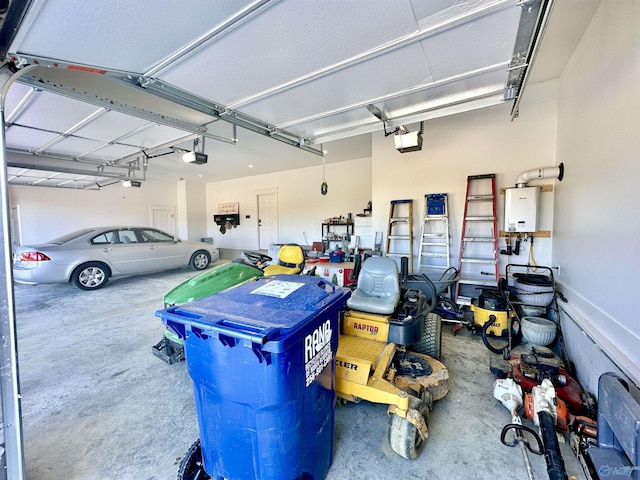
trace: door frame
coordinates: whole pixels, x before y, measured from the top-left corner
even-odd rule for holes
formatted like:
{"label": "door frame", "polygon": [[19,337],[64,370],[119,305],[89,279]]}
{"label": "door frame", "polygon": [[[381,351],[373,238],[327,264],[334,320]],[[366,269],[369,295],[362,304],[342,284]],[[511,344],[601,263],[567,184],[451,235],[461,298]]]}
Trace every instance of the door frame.
{"label": "door frame", "polygon": [[[260,231],[260,195],[275,195],[276,225],[276,244],[279,240],[279,236],[278,203],[278,187],[273,187],[275,188],[257,189],[255,191],[256,199],[257,217],[256,228],[258,249],[262,249]],[[265,249],[269,249],[267,245]]]}

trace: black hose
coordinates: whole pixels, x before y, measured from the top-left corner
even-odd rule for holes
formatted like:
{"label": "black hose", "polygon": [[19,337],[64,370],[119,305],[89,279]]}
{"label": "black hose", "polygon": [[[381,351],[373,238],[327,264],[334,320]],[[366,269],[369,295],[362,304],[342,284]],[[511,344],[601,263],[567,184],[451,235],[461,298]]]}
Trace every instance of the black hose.
{"label": "black hose", "polygon": [[547,470],[550,480],[568,480],[563,459],[560,451],[558,442],[555,431],[555,424],[553,416],[548,411],[538,411],[538,417],[540,426],[540,430],[544,447],[544,454],[547,465]]}
{"label": "black hose", "polygon": [[511,321],[511,325],[509,325],[509,321],[507,320],[508,327],[512,330],[507,334],[511,336],[511,342],[507,341],[507,344],[503,347],[498,349],[491,345],[488,338],[488,329],[495,323],[497,319],[495,315],[489,315],[489,319],[483,326],[481,336],[484,344],[490,351],[497,354],[502,354],[507,359],[510,354],[509,350],[518,345],[521,339],[521,331],[520,327],[517,332],[514,332],[513,320]]}
{"label": "black hose", "polygon": [[492,346],[488,340],[488,329],[495,323],[496,319],[495,315],[490,315],[488,321],[483,325],[482,330],[482,338],[483,342],[488,349],[492,352],[497,354],[501,354],[505,347],[498,349]]}

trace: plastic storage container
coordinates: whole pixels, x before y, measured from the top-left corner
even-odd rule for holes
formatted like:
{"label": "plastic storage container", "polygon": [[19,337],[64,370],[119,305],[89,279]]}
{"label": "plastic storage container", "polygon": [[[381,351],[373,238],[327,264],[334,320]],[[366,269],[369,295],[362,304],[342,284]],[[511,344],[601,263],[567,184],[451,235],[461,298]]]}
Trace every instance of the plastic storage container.
{"label": "plastic storage container", "polygon": [[272,277],[262,277],[234,288],[188,304],[159,311],[156,315],[184,339],[187,367],[193,382],[204,468],[211,477],[231,480],[272,479],[325,478],[332,461],[334,421],[334,359],[337,348],[340,313],[350,294],[349,290],[336,287],[317,277],[277,275]]}
{"label": "plastic storage container", "polygon": [[552,279],[544,275],[530,274],[515,274],[515,287],[517,295],[522,302],[529,305],[536,306],[547,307],[553,301],[555,294],[554,284]]}
{"label": "plastic storage container", "polygon": [[548,319],[537,317],[523,317],[521,323],[522,334],[525,341],[531,344],[539,346],[547,346],[553,342],[557,333],[557,327],[556,323]]}
{"label": "plastic storage container", "polygon": [[330,258],[330,262],[333,263],[340,263],[344,261],[345,252],[338,250],[337,251],[331,252],[329,256]]}

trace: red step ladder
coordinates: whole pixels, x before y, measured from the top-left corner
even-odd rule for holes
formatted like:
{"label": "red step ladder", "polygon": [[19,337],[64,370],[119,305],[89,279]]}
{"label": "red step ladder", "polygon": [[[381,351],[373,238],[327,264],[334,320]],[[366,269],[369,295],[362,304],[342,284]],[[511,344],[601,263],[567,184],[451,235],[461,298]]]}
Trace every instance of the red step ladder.
{"label": "red step ladder", "polygon": [[499,279],[498,234],[497,226],[495,174],[478,175],[468,176],[466,191],[459,259],[459,266],[460,278],[456,285],[455,302],[462,305],[470,305],[472,298],[477,297],[481,290],[477,287],[497,287]]}

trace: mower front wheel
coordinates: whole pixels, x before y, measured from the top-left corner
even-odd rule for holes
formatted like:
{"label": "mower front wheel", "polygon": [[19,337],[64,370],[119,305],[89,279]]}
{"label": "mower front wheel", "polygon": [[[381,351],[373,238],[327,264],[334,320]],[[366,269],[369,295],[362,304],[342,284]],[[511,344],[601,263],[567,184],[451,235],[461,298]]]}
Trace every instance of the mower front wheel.
{"label": "mower front wheel", "polygon": [[410,348],[415,352],[427,355],[437,360],[440,360],[441,350],[441,342],[442,334],[441,317],[432,312],[425,315],[423,322],[420,340]]}
{"label": "mower front wheel", "polygon": [[[391,414],[388,435],[390,445],[393,451],[405,458],[411,460],[418,458],[424,449],[426,438],[422,439],[417,427],[405,419],[394,414]],[[429,407],[428,403],[414,397],[410,397],[410,407],[416,409],[424,418],[425,423],[428,424]]]}

